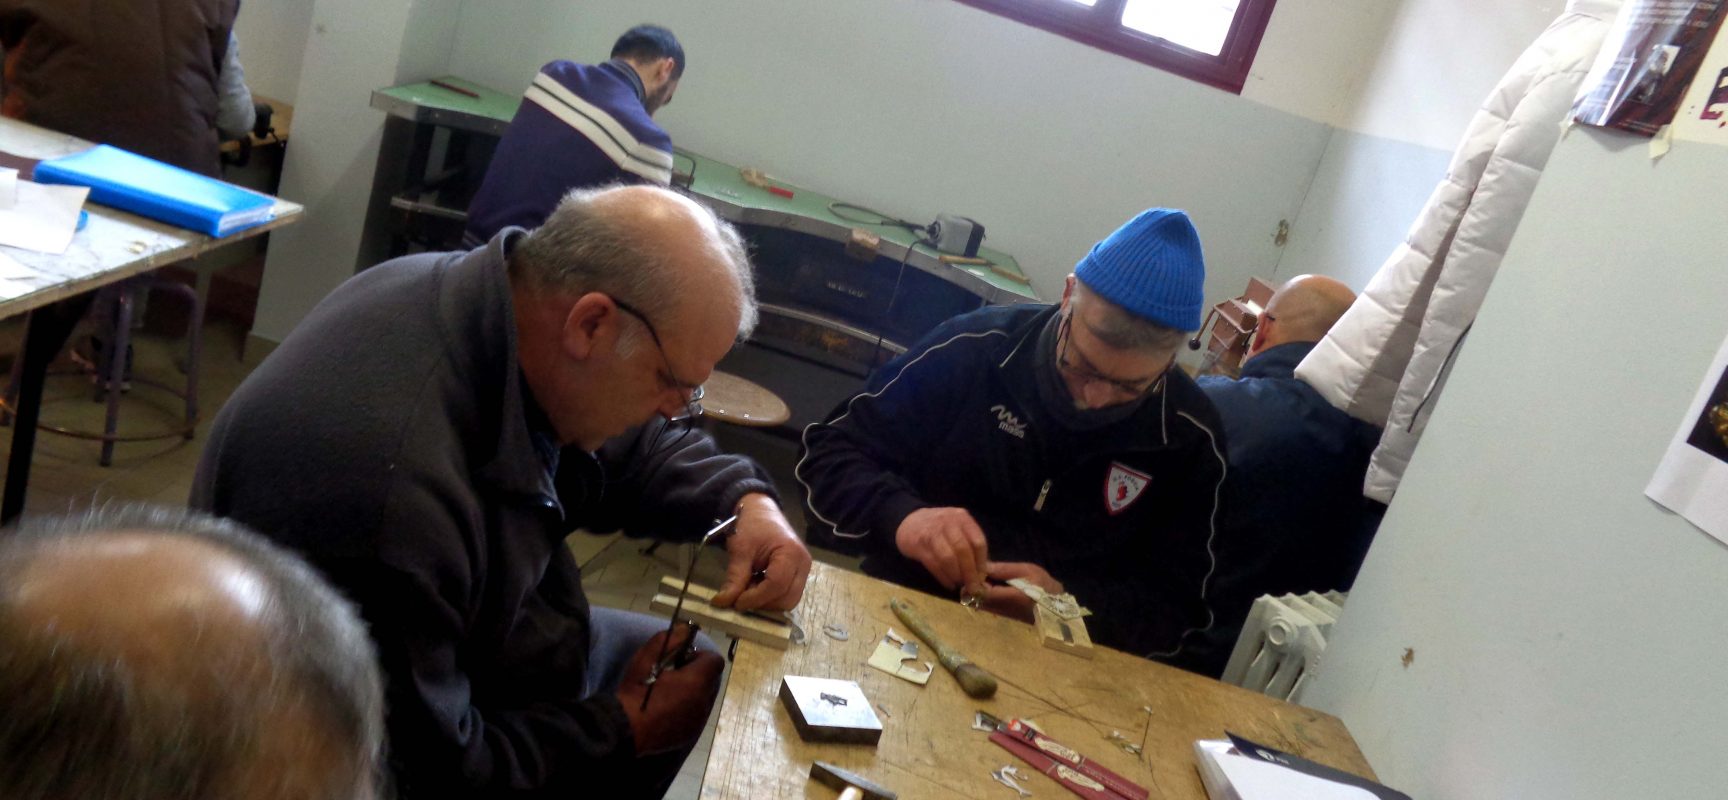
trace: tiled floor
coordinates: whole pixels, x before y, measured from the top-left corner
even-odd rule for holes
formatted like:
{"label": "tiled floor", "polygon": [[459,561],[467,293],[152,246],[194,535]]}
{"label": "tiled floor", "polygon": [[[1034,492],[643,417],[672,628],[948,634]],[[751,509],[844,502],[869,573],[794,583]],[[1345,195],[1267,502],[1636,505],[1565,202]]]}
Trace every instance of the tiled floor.
{"label": "tiled floor", "polygon": [[[243,332],[234,325],[214,321],[206,327],[200,391],[204,419],[194,440],[173,439],[118,445],[112,467],[98,466],[99,443],[42,432],[38,437],[27,499],[26,513],[75,511],[106,503],[141,502],[177,505],[185,503],[210,419],[250,369],[239,359]],[[646,611],[661,575],[683,573],[692,545],[666,545],[646,554],[648,541],[627,539],[617,534],[602,536],[576,532],[568,542],[584,572],[584,588],[595,605]],[[65,374],[50,378],[41,417],[46,424],[101,430],[105,405],[92,401],[93,390],[88,378]],[[165,428],[181,413],[178,398],[136,384],[122,402],[121,433],[147,432]],[[145,330],[135,335],[134,374],[178,384],[183,378],[176,366],[185,350],[180,338]],[[790,486],[791,459],[785,447],[760,446],[765,440],[721,430],[721,443],[755,454],[785,486]],[[697,797],[717,716],[717,707],[699,743],[667,797],[681,800]],[[704,553],[696,582],[718,587],[724,572],[719,552]],[[0,352],[15,352],[20,322],[0,324]],[[819,551],[817,558],[853,569],[857,560]],[[0,451],[10,448],[11,427],[0,428]],[[795,507],[787,510],[795,529],[802,529],[802,514]]]}

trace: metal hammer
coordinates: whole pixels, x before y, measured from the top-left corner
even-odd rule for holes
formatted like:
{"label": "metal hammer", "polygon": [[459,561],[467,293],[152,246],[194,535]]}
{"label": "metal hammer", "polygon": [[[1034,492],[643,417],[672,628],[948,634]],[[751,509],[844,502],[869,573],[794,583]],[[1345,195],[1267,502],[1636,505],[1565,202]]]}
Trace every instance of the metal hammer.
{"label": "metal hammer", "polygon": [[841,791],[838,800],[897,800],[897,794],[868,780],[861,776],[826,762],[817,761],[812,764],[810,777],[824,785]]}

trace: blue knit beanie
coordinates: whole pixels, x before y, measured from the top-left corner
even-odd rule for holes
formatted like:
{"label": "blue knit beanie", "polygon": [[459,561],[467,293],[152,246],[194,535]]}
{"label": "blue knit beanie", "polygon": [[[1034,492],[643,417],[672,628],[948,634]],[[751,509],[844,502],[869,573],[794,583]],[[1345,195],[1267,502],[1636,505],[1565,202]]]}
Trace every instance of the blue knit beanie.
{"label": "blue knit beanie", "polygon": [[1200,329],[1203,300],[1204,266],[1199,235],[1184,211],[1156,207],[1143,212],[1100,241],[1077,263],[1075,274],[1090,290],[1141,318],[1179,331],[1194,331]]}

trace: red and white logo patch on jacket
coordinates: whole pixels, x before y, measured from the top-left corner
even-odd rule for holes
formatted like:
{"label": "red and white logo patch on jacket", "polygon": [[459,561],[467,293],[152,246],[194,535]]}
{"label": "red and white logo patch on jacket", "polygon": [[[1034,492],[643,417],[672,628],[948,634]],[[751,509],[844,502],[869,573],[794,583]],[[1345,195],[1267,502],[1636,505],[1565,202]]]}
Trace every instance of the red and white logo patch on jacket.
{"label": "red and white logo patch on jacket", "polygon": [[1112,516],[1125,510],[1135,502],[1149,485],[1152,479],[1150,475],[1130,468],[1113,461],[1105,485],[1106,504]]}

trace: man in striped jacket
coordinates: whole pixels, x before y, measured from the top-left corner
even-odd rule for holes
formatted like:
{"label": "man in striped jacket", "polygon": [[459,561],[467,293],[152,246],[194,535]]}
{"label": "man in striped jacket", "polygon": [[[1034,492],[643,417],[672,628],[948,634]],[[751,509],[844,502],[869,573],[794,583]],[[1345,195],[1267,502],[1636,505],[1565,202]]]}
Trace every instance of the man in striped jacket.
{"label": "man in striped jacket", "polygon": [[1095,642],[1181,666],[1197,666],[1187,651],[1212,623],[1207,584],[1215,568],[1214,529],[1226,450],[1215,410],[1202,392],[1173,361],[1176,350],[1199,325],[1204,273],[1198,236],[1184,212],[1152,208],[1096,245],[1068,277],[1061,305],[990,307],[952,319],[872,376],[865,390],[807,429],[797,476],[806,488],[813,537],[855,541],[865,551],[864,572],[942,596],[977,596],[988,610],[1030,620],[1033,603],[1005,581],[1023,577],[1051,592],[1069,591],[1096,613],[1086,621]]}
{"label": "man in striped jacket", "polygon": [[536,76],[498,146],[484,180],[470,204],[465,243],[476,248],[507,226],[537,228],[568,190],[618,182],[669,185],[673,162],[671,137],[650,118],[671,101],[686,66],[684,50],[671,31],[655,25],[640,25],[624,33],[615,43],[609,61],[593,66],[561,60],[546,64]]}

